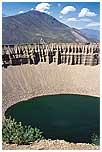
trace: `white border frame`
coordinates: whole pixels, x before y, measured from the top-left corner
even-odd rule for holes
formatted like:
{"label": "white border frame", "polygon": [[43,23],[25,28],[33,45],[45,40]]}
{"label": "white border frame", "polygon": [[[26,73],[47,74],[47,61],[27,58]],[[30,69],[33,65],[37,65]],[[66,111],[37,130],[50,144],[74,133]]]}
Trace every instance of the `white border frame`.
{"label": "white border frame", "polygon": [[[101,49],[102,47],[102,0],[2,0],[4,1],[0,1],[0,33],[2,33],[2,2],[100,2],[100,51]],[[2,150],[2,115],[1,110],[2,112],[2,34],[0,34],[0,111],[1,109],[0,114],[0,150],[6,152],[4,151],[8,151],[8,152],[11,150]],[[85,150],[86,152],[97,151],[95,152],[99,151],[101,152],[102,150],[102,110],[101,112],[102,108],[102,100],[101,102],[102,98],[102,66],[101,68],[102,60],[102,52],[101,50],[100,52],[100,150]],[[61,151],[65,152],[70,151],[78,152],[79,150],[54,150],[54,151],[58,152]],[[44,150],[44,152],[49,152],[47,151],[49,150]],[[12,152],[15,152],[15,150],[12,150]],[[36,150],[36,152],[39,152],[39,150]],[[28,150],[23,150],[24,151],[30,151]],[[52,152],[53,150],[50,150],[49,151]],[[17,151],[21,151],[21,150],[17,150]],[[83,150],[80,150],[81,151],[83,152]],[[35,151],[34,149],[33,151]]]}

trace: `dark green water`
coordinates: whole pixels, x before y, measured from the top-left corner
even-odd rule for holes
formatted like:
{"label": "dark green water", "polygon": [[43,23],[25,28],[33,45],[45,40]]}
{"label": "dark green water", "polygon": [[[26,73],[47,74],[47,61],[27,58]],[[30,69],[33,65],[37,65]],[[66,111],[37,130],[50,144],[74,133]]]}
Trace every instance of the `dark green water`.
{"label": "dark green water", "polygon": [[40,129],[44,132],[44,136],[47,138],[54,139],[62,139],[73,142],[89,142],[90,144],[90,137],[93,133],[97,133],[95,134],[99,135],[100,125],[100,99],[97,97],[86,96],[74,95],[53,95],[51,96],[45,96],[39,97],[25,101],[20,102],[12,106],[6,111],[5,116],[7,117],[11,116],[11,117],[16,119],[16,121],[20,121],[25,125],[31,125],[32,127],[36,127]]}

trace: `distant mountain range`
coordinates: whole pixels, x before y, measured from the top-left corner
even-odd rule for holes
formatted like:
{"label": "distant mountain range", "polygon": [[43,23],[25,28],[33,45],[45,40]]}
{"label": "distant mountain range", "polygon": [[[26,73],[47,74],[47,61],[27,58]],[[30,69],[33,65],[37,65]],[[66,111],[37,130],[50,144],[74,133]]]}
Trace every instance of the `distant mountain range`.
{"label": "distant mountain range", "polygon": [[2,17],[6,17],[6,16],[3,12]]}
{"label": "distant mountain range", "polygon": [[86,36],[91,39],[94,40],[99,41],[100,39],[100,31],[99,30],[87,29],[81,29],[80,31]]}
{"label": "distant mountain range", "polygon": [[2,35],[3,39],[3,44],[11,44],[24,43],[28,43],[39,42],[41,37],[46,41],[44,42],[82,42],[87,43],[85,42],[93,41],[88,35],[85,31],[74,29],[76,28],[72,28],[60,22],[56,19],[48,14],[33,10],[22,14],[20,14],[13,16],[3,17],[2,21],[3,25]]}

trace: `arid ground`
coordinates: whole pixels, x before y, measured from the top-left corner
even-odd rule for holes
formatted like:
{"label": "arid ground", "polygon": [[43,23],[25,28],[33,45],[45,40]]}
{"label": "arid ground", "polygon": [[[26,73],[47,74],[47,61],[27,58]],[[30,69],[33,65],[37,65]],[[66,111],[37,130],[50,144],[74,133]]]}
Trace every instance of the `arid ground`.
{"label": "arid ground", "polygon": [[[53,94],[78,94],[94,96],[100,97],[100,69],[99,65],[95,66],[74,65],[64,65],[66,64],[57,65],[53,63],[49,65],[50,64],[45,63],[41,63],[37,65],[28,65],[14,66],[10,66],[6,69],[3,68],[2,73],[2,91],[3,89],[2,96],[3,116],[8,107],[22,100],[23,100],[38,96]],[[11,146],[6,145],[2,147],[4,148],[2,149],[9,149],[13,147]],[[95,147],[91,147],[91,149],[96,149],[98,148],[94,146]],[[33,149],[40,149],[38,148],[37,148],[33,146]],[[48,149],[51,149],[50,145]],[[89,148],[86,149],[90,149],[90,146],[89,144]],[[80,143],[79,145],[79,150],[80,148]],[[67,148],[64,149],[68,149],[68,145]],[[77,147],[76,145],[76,149],[78,149]],[[16,145],[15,148],[17,149]],[[82,148],[85,149],[85,148],[86,147]],[[58,149],[56,146],[55,147]]]}

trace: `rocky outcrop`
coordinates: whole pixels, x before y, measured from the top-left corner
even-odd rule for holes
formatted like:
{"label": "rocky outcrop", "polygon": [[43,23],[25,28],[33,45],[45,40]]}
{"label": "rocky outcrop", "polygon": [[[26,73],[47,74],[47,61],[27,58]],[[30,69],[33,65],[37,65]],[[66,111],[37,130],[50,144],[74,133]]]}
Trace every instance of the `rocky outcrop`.
{"label": "rocky outcrop", "polygon": [[82,65],[91,65],[89,66],[98,65],[99,63],[99,59],[100,51],[99,44],[94,44],[96,43],[91,44],[87,44],[65,43],[61,43],[39,44],[34,43],[32,44],[12,45],[3,45],[3,52],[2,54],[3,66],[6,67],[9,65],[13,65],[30,64],[37,64],[43,62],[51,63],[55,62],[57,64],[78,65],[84,64]]}

